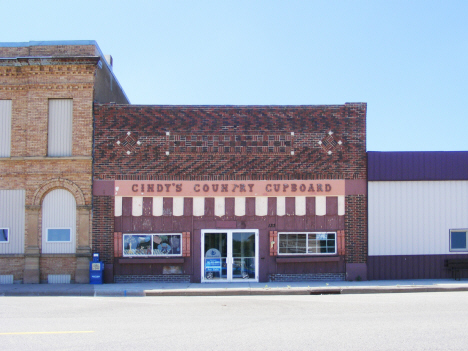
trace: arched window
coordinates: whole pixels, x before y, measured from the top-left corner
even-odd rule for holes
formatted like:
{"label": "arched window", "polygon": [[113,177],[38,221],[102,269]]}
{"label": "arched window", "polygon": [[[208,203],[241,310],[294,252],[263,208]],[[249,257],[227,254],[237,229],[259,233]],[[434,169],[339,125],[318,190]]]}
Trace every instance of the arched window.
{"label": "arched window", "polygon": [[42,206],[42,253],[75,253],[76,249],[76,202],[74,197],[69,191],[62,189],[57,189],[48,193],[44,198]]}

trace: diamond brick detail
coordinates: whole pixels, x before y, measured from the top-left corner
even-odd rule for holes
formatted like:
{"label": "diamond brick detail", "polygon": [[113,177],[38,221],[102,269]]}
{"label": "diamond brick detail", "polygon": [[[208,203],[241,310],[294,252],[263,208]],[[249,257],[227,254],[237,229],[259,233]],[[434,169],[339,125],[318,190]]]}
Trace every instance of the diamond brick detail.
{"label": "diamond brick detail", "polygon": [[138,135],[136,133],[128,132],[126,134],[121,137],[117,140],[116,144],[123,148],[125,154],[129,155],[135,152],[136,152],[136,148],[142,144],[138,139]]}
{"label": "diamond brick detail", "polygon": [[321,139],[318,143],[323,150],[329,155],[330,155],[336,150],[340,150],[342,146],[343,142],[331,131],[329,131],[325,136],[325,137]]}

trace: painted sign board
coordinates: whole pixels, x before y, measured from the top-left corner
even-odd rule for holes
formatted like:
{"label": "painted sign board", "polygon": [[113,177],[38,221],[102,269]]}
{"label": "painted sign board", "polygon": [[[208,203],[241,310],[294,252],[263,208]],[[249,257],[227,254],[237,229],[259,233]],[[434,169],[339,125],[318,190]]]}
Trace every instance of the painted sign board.
{"label": "painted sign board", "polygon": [[170,197],[177,196],[194,197],[198,196],[209,197],[214,197],[218,196],[227,197],[231,197],[240,196],[245,197],[268,196],[272,197],[283,196],[336,196],[345,194],[345,180],[326,180],[268,181],[163,181],[149,181],[115,180],[115,196],[123,196],[127,197],[136,196],[163,196]]}

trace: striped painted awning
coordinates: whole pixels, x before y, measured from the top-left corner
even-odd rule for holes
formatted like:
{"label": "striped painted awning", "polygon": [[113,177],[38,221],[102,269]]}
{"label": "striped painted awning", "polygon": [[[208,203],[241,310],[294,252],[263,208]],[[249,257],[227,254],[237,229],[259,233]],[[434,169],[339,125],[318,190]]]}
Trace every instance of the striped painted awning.
{"label": "striped painted awning", "polygon": [[[345,214],[345,196],[318,196],[312,197],[298,196],[296,197],[237,197],[233,198],[223,197],[192,197],[193,201],[191,216],[204,216],[207,206],[215,206],[209,212],[218,217],[222,217],[226,215],[226,208],[232,204],[234,205],[234,216],[254,215],[259,216],[268,216],[269,202],[276,206],[274,211],[277,216],[294,215],[298,216],[313,215],[319,216],[332,215],[336,215],[341,216]],[[131,216],[143,216],[144,198],[151,200],[151,212],[152,216],[161,216],[169,214],[176,216],[184,216],[184,200],[187,197],[149,197],[135,196],[127,199],[131,199]],[[115,196],[115,211],[114,215],[118,217],[122,216],[123,210],[123,201],[124,197],[119,196]],[[246,206],[247,201],[254,202],[254,213],[247,213]],[[269,199],[274,199],[274,202],[270,202]],[[171,201],[163,201],[166,199],[171,199]],[[208,202],[207,199],[213,199]]]}

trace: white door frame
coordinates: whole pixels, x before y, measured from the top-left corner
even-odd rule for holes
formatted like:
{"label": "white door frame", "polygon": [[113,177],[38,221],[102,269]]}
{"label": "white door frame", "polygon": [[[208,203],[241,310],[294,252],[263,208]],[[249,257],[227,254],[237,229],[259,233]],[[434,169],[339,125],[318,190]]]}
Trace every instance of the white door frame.
{"label": "white door frame", "polygon": [[[201,283],[212,283],[235,282],[258,282],[259,270],[259,229],[205,229],[201,231]],[[255,233],[255,278],[243,279],[234,279],[232,276],[233,254],[232,251],[232,233],[242,233],[244,232]],[[205,279],[205,266],[205,254],[204,250],[205,242],[205,233],[227,233],[227,279],[223,280],[211,280]]]}

